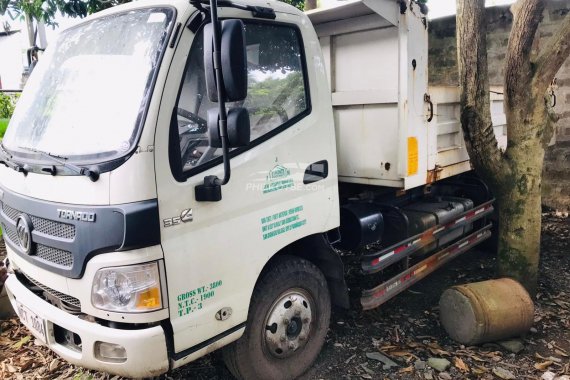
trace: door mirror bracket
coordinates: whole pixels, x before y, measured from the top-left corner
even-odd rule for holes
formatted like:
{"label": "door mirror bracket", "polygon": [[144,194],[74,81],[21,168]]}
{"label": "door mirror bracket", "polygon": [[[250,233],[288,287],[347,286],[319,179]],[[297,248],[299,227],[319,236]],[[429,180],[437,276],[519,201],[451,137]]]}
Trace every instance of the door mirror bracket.
{"label": "door mirror bracket", "polygon": [[[224,173],[223,180],[215,176],[206,176],[203,183],[195,187],[195,200],[208,202],[221,201],[221,187],[229,182],[231,173],[229,150],[232,146],[239,146],[249,141],[249,116],[246,110],[242,109],[232,110],[228,113],[225,105],[226,101],[240,101],[245,99],[247,95],[247,67],[244,25],[241,20],[226,20],[220,24],[217,13],[217,0],[210,0],[210,8],[211,24],[206,26],[204,36],[204,63],[208,96],[212,102],[218,102],[218,110],[213,112],[208,123],[210,142],[210,147],[222,147]],[[232,125],[228,131],[228,120]]]}
{"label": "door mirror bracket", "polygon": [[195,197],[196,201],[203,202],[216,202],[222,199],[221,185],[217,183],[220,179],[216,176],[206,176],[203,183],[195,187]]}

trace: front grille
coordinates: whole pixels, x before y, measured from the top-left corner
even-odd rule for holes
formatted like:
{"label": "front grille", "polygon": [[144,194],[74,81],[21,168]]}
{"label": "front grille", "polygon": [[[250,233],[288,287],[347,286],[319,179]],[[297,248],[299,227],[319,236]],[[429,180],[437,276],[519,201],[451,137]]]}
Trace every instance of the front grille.
{"label": "front grille", "polygon": [[10,241],[15,245],[19,244],[19,241],[17,237],[16,231],[10,227],[3,223],[1,224],[4,237],[6,237],[7,236]]}
{"label": "front grille", "polygon": [[34,229],[45,234],[52,236],[69,239],[73,239],[75,236],[75,226],[63,223],[53,221],[34,216],[30,216]]}
{"label": "front grille", "polygon": [[5,213],[7,217],[13,221],[15,221],[18,217],[20,214],[20,212],[7,205],[4,202],[2,205],[3,212]]}
{"label": "front grille", "polygon": [[[69,268],[73,267],[73,255],[71,252],[59,249],[40,244],[37,244],[35,251],[32,255],[50,263]],[[18,245],[19,241],[15,230],[3,223],[1,224],[4,236],[8,238],[14,245]]]}
{"label": "front grille", "polygon": [[[46,219],[31,215],[30,216],[34,230],[47,235],[55,237],[69,239],[71,240],[75,238],[75,226]],[[41,244],[37,244],[35,251],[32,255],[47,262],[67,268],[73,268],[73,255],[71,252],[48,246]],[[19,245],[19,240],[15,229],[3,222],[1,225],[5,236],[15,245]],[[7,218],[15,222],[22,213],[2,202],[2,210]]]}
{"label": "front grille", "polygon": [[66,251],[51,247],[45,246],[46,245],[37,244],[35,255],[39,258],[52,263],[62,266],[70,268],[73,266],[73,256],[71,252]]}
{"label": "front grille", "polygon": [[[70,239],[74,239],[76,231],[74,225],[59,222],[30,215],[33,226],[34,229],[44,234],[60,238]],[[9,206],[5,203],[2,203],[2,209],[5,215],[10,219],[15,222],[22,212],[15,209]]]}
{"label": "front grille", "polygon": [[44,285],[38,281],[26,274],[24,275],[28,281],[45,292],[49,293],[51,296],[55,297],[64,303],[75,307],[79,309],[81,308],[80,301],[76,298],[65,294],[50,288],[50,287]]}

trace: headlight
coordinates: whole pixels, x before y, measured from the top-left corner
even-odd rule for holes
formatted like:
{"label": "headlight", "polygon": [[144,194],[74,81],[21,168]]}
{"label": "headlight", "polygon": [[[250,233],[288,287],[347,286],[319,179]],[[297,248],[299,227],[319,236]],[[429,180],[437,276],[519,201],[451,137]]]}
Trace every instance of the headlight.
{"label": "headlight", "polygon": [[162,306],[159,273],[158,265],[155,261],[154,263],[120,267],[106,268],[98,270],[95,274],[91,297],[93,306],[99,309],[111,311],[126,312],[145,312],[160,309]]}

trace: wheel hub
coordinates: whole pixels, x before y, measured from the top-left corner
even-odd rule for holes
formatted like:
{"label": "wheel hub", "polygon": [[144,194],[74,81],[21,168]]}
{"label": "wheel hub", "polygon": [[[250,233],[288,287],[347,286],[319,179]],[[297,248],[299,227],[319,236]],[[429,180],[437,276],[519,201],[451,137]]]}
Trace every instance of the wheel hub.
{"label": "wheel hub", "polygon": [[269,311],[265,325],[265,343],[267,350],[272,355],[279,358],[285,358],[290,356],[299,349],[305,346],[308,340],[311,324],[313,316],[311,306],[311,296],[301,289],[292,289],[278,298]]}

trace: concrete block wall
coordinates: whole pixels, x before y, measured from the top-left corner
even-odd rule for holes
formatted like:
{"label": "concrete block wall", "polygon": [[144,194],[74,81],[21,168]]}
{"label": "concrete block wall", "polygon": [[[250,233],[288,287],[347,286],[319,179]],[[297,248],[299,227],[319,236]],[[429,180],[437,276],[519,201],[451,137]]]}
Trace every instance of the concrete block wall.
{"label": "concrete block wall", "polygon": [[542,193],[543,197],[543,204],[551,208],[558,210],[570,210],[570,141],[559,142],[548,148],[546,152],[543,173]]}
{"label": "concrete block wall", "polygon": [[[556,76],[556,105],[554,109],[559,117],[554,144],[547,149],[543,176],[543,204],[550,207],[561,210],[570,210],[570,60],[568,58]],[[429,27],[429,80],[431,85],[458,85],[456,42],[456,26],[455,15],[431,21]],[[504,73],[504,65],[510,31],[512,23],[512,15],[508,6],[487,8],[488,31],[487,38],[489,74],[490,85],[503,85]],[[570,11],[570,0],[549,0],[534,43],[534,51],[538,52],[555,32],[561,21]]]}

